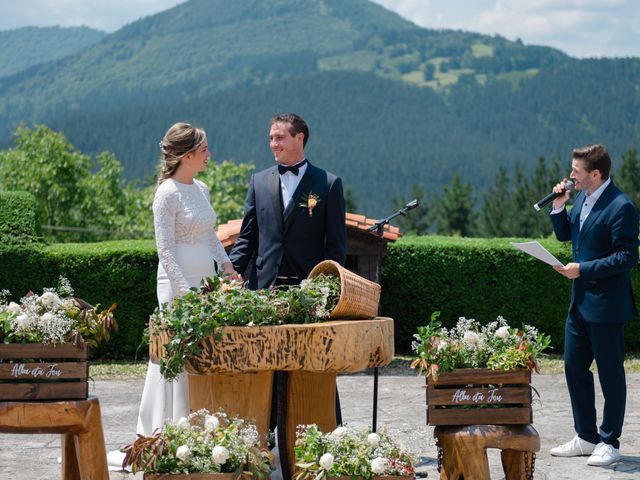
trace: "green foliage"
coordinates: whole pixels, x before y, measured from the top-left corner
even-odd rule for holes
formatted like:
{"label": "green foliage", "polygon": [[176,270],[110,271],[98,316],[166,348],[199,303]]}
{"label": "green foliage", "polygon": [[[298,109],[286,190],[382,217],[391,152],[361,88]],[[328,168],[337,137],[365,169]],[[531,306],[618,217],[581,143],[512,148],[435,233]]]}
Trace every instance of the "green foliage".
{"label": "green foliage", "polygon": [[177,474],[194,473],[233,473],[239,477],[245,472],[252,478],[259,480],[268,478],[273,462],[273,456],[268,450],[260,447],[260,436],[254,423],[237,417],[230,417],[223,412],[217,412],[212,415],[205,409],[201,409],[176,422],[167,420],[162,428],[149,437],[139,435],[134,443],[124,448],[126,455],[124,464],[131,467],[132,472]]}
{"label": "green foliage", "polygon": [[440,312],[434,312],[428,325],[418,327],[416,337],[417,341],[412,345],[417,357],[412,364],[413,368],[419,368],[420,372],[437,380],[439,374],[459,368],[488,368],[496,370],[511,370],[519,368],[539,371],[538,359],[543,351],[549,347],[551,340],[549,336],[540,333],[534,328],[526,324],[519,329],[510,327],[505,319],[499,315],[496,320],[483,326],[474,319],[460,318],[454,328],[450,329],[445,328],[436,320]]}
{"label": "green foliage", "polygon": [[396,211],[402,209],[410,201],[414,199],[418,201],[419,206],[416,210],[410,211],[404,216],[396,217],[393,221],[401,230],[404,235],[424,235],[428,233],[433,212],[431,210],[431,203],[434,201],[428,199],[424,190],[419,184],[413,184],[409,197],[402,199],[394,195],[393,203],[393,207]]}
{"label": "green foliage", "polygon": [[443,187],[443,195],[439,200],[436,207],[437,216],[436,223],[438,233],[449,235],[453,235],[467,237],[473,235],[476,230],[476,221],[475,200],[473,196],[473,188],[471,184],[461,180],[459,174],[455,173],[450,184]]}
{"label": "green foliage", "polygon": [[0,244],[5,245],[25,243],[37,241],[41,237],[40,219],[37,210],[37,205],[34,196],[26,192],[9,192],[0,190]]}
{"label": "green foliage", "polygon": [[[20,126],[15,135],[16,148],[0,151],[0,189],[13,190],[27,190],[34,193],[38,211],[42,212],[42,221],[48,228],[48,238],[55,241],[92,241],[114,238],[152,238],[154,234],[152,204],[156,186],[143,184],[139,182],[125,182],[122,177],[123,169],[120,163],[112,153],[103,152],[92,158],[78,151],[61,132],[55,132],[45,126],[41,125],[33,129]],[[244,196],[246,192],[248,177],[254,165],[225,162],[213,165],[201,176],[210,189],[212,202],[220,223],[242,217]],[[28,222],[33,213],[26,212],[24,221]]]}
{"label": "green foliage", "polygon": [[550,158],[595,138],[604,139],[611,151],[623,152],[640,141],[636,120],[640,102],[637,80],[640,70],[640,59],[573,59],[551,48],[528,46],[499,37],[464,32],[423,30],[370,1],[273,0],[236,2],[193,0],[131,24],[71,57],[0,79],[0,147],[9,145],[11,132],[21,123],[48,123],[64,133],[82,151],[92,155],[108,149],[122,162],[127,178],[147,178],[157,167],[157,140],[163,131],[188,111],[193,123],[206,126],[217,157],[255,163],[259,169],[273,163],[266,147],[267,120],[276,111],[299,111],[311,124],[310,160],[343,177],[346,188],[352,189],[362,213],[370,217],[387,215],[394,195],[404,198],[416,182],[427,192],[438,191],[454,172],[465,172],[462,180],[471,182],[480,198],[493,182],[498,168],[519,159],[528,178],[539,154]]}
{"label": "green foliage", "polygon": [[253,291],[236,282],[223,280],[219,277],[207,278],[199,289],[194,288],[161,309],[157,308],[150,318],[149,327],[150,336],[165,332],[171,337],[171,341],[165,345],[165,354],[161,360],[160,369],[165,378],[172,379],[181,373],[188,359],[201,353],[201,341],[208,337],[222,339],[222,326],[247,326],[278,325],[288,323],[311,323],[325,320],[338,303],[340,288],[340,278],[333,276],[319,275],[311,279],[305,280],[300,285],[277,289]]}
{"label": "green foliage", "polygon": [[619,174],[614,175],[614,179],[617,186],[630,197],[636,208],[636,209],[640,208],[640,159],[635,149],[631,149],[622,156],[622,162],[618,170]]}
{"label": "green foliage", "polygon": [[[571,288],[571,282],[554,271],[551,267],[513,248],[509,243],[512,239],[475,239],[427,236],[423,237],[405,237],[389,246],[389,253],[383,261],[382,280],[382,314],[395,319],[395,342],[397,352],[408,352],[418,326],[425,325],[433,312],[439,311],[443,327],[452,328],[460,317],[474,318],[484,324],[492,321],[500,314],[513,325],[528,324],[551,336],[553,353],[559,353],[563,350],[564,328]],[[570,245],[551,240],[541,240],[542,244],[562,262],[570,261],[571,255]],[[628,324],[626,344],[631,351],[640,349],[640,322],[633,321]],[[635,268],[632,272],[632,283],[637,301],[640,305],[640,273]]]}
{"label": "green foliage", "polygon": [[297,473],[294,480],[326,480],[330,478],[343,477],[366,479],[378,478],[382,476],[401,476],[412,479],[415,475],[414,459],[407,451],[393,440],[385,431],[374,433],[365,428],[340,426],[331,432],[323,434],[315,424],[299,426],[296,435],[295,450]]}
{"label": "green foliage", "polygon": [[117,324],[111,312],[117,307],[114,303],[109,309],[100,310],[99,305],[93,306],[83,300],[73,296],[73,289],[66,278],[60,277],[56,288],[45,288],[41,295],[36,294],[26,295],[18,302],[3,303],[0,297],[0,342],[9,343],[48,343],[53,344],[85,342],[94,347],[109,340],[112,331],[117,330]]}
{"label": "green foliage", "polygon": [[77,296],[92,304],[110,305],[117,303],[116,317],[119,325],[119,332],[113,333],[111,341],[91,351],[93,357],[117,359],[147,355],[146,350],[138,351],[146,323],[157,304],[156,289],[157,254],[153,241],[115,241],[92,244],[65,244],[25,246],[0,246],[0,289],[9,289],[12,295],[11,300],[17,301],[29,291],[39,291],[55,283],[60,274],[69,279]]}
{"label": "green foliage", "polygon": [[63,28],[56,26],[52,27],[27,27],[11,30],[0,31],[0,70],[0,77],[11,75],[38,64],[54,61],[78,52],[100,41],[107,34],[103,32],[86,27],[73,27]]}

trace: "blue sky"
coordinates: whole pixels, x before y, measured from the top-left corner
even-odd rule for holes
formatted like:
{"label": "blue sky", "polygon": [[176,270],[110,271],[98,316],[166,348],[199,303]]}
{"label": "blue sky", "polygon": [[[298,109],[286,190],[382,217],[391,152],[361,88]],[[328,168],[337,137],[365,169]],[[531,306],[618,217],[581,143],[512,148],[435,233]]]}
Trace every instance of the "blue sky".
{"label": "blue sky", "polygon": [[[553,46],[575,57],[606,57],[640,56],[640,3],[636,0],[373,0],[421,26],[432,28],[451,28],[490,34],[498,34],[513,40],[520,38],[524,43]],[[115,31],[123,25],[174,6],[184,0],[1,0],[0,5],[0,31],[26,26],[48,26],[52,25],[71,26],[85,25],[109,32]]]}

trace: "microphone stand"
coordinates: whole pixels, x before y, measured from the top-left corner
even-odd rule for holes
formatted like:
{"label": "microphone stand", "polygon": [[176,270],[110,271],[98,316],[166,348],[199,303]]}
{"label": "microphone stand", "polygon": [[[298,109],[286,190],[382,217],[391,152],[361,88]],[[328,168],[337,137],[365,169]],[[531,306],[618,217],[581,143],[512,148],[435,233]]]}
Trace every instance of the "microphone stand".
{"label": "microphone stand", "polygon": [[[406,215],[408,211],[417,208],[419,204],[416,198],[402,208],[391,215],[377,222],[366,230],[377,236],[382,236],[384,231],[384,226],[389,224],[392,219],[400,215]],[[379,368],[374,366],[373,404],[372,432],[377,432],[377,420],[378,398],[378,390]]]}
{"label": "microphone stand", "polygon": [[416,198],[391,215],[377,222],[366,230],[378,236],[382,236],[384,231],[384,226],[389,224],[390,221],[396,217],[402,215],[406,215],[408,211],[417,208],[419,204]]}

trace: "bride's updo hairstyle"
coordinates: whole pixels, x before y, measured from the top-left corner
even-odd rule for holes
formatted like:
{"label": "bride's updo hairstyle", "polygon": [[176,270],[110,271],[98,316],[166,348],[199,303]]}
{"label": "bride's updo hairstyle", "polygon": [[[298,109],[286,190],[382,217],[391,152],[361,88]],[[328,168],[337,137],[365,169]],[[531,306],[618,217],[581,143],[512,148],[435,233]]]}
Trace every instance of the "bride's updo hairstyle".
{"label": "bride's updo hairstyle", "polygon": [[158,182],[159,185],[165,180],[172,177],[180,165],[182,157],[195,150],[202,144],[206,137],[204,130],[199,128],[194,127],[187,123],[179,122],[171,126],[160,143],[160,147],[162,154],[162,160]]}

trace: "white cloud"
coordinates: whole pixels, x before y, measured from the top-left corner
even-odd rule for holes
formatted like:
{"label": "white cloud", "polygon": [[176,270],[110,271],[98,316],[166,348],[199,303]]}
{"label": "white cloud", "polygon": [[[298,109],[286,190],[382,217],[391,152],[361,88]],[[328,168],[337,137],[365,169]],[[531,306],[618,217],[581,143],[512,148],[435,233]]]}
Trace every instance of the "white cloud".
{"label": "white cloud", "polygon": [[[488,34],[499,34],[513,40],[520,37],[525,43],[553,46],[577,57],[596,56],[640,56],[640,4],[634,0],[390,0],[372,0],[421,26],[429,28],[452,28]],[[0,0],[0,31],[25,26],[48,26],[52,25],[71,26],[85,25],[109,32],[116,30],[125,24],[170,8],[186,0]]]}
{"label": "white cloud", "polygon": [[22,0],[18,1],[0,1],[0,30],[5,30],[27,26],[47,26],[58,25],[67,27],[84,25],[109,32],[115,31],[124,25],[145,16],[151,15],[175,6],[186,0]]}
{"label": "white cloud", "polygon": [[601,56],[640,56],[640,4],[635,0],[457,0],[453,1],[417,0],[373,0],[426,28],[450,28],[489,34],[498,34],[513,40],[520,37],[525,43],[552,46],[578,57]]}

